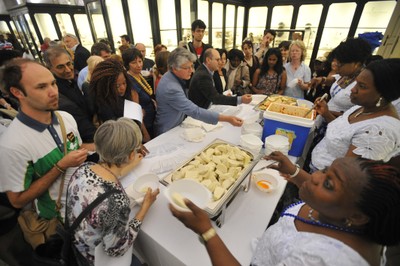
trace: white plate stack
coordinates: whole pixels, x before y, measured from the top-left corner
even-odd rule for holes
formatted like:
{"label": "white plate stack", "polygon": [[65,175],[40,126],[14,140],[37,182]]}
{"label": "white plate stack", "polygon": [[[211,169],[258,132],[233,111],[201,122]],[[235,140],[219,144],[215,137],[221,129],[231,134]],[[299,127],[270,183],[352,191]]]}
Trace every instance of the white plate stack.
{"label": "white plate stack", "polygon": [[279,151],[286,155],[288,155],[288,152],[290,148],[290,144],[288,139],[286,136],[278,135],[271,135],[265,138],[265,154],[268,155],[272,152],[275,151]]}

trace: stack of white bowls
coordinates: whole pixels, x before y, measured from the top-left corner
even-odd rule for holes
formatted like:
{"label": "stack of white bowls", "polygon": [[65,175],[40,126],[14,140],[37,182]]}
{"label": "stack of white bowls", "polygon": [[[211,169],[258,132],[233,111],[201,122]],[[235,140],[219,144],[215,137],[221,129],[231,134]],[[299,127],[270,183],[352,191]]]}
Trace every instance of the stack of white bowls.
{"label": "stack of white bowls", "polygon": [[265,138],[265,154],[268,155],[272,152],[275,151],[279,151],[286,155],[288,155],[288,152],[290,148],[290,146],[288,138],[286,136],[278,135],[271,135]]}
{"label": "stack of white bowls", "polygon": [[258,154],[260,151],[262,147],[263,142],[261,140],[258,136],[251,134],[244,134],[246,135],[241,135],[240,140],[240,146],[241,146],[248,149],[249,150],[254,154]]}
{"label": "stack of white bowls", "polygon": [[244,123],[242,126],[241,130],[241,134],[244,135],[248,134],[252,134],[259,137],[261,139],[263,131],[263,127],[260,124],[256,123]]}

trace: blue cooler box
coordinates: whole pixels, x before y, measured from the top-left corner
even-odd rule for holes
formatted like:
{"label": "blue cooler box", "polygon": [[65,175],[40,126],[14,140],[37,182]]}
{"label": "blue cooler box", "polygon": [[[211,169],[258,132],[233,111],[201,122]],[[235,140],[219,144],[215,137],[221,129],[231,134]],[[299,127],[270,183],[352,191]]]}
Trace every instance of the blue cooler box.
{"label": "blue cooler box", "polygon": [[[272,103],[264,113],[264,125],[262,137],[262,141],[265,142],[265,138],[275,134],[287,136],[290,144],[289,155],[299,157],[303,154],[303,150],[307,140],[310,130],[314,124],[314,112],[310,113],[307,118],[303,118],[301,114],[306,113],[309,109],[301,107]],[[285,113],[276,112],[283,109]],[[301,116],[289,115],[291,114],[297,114]]]}

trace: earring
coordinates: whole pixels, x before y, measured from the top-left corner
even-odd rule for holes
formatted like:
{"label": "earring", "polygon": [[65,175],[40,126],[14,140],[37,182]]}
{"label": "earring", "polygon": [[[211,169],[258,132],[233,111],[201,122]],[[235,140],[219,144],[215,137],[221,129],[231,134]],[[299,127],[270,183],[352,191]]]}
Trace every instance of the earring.
{"label": "earring", "polygon": [[376,107],[380,107],[381,106],[382,98],[381,96],[376,104]]}
{"label": "earring", "polygon": [[345,222],[345,226],[347,227],[351,227],[352,225],[352,221],[350,219],[346,218]]}

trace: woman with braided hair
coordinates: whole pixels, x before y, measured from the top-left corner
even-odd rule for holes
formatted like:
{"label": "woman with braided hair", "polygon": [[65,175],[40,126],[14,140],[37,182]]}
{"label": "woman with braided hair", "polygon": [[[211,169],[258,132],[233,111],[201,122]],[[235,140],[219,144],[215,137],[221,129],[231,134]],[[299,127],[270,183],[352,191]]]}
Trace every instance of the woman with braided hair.
{"label": "woman with braided hair", "polygon": [[131,88],[132,87],[126,71],[121,63],[116,60],[109,59],[97,64],[91,76],[90,86],[90,90],[93,96],[94,102],[94,110],[100,124],[108,120],[115,120],[123,116],[124,112],[124,100],[128,100],[137,102],[137,93],[127,88]]}
{"label": "woman with braided hair", "polygon": [[[379,162],[358,158],[347,157],[337,159],[326,169],[310,174],[291,163],[289,159],[280,152],[274,152],[264,158],[270,160],[274,160],[278,163],[270,167],[277,170],[291,182],[299,187],[299,196],[305,202],[298,202],[287,207],[282,213],[277,223],[269,227],[258,240],[252,259],[251,265],[344,265],[352,266],[384,265],[385,257],[384,247],[399,244],[400,240],[400,228],[398,224],[400,217],[400,172],[392,166]],[[183,224],[204,238],[205,244],[213,265],[240,265],[213,228],[207,213],[188,200],[184,200],[191,212],[182,212],[170,206],[172,214],[180,220]]]}

